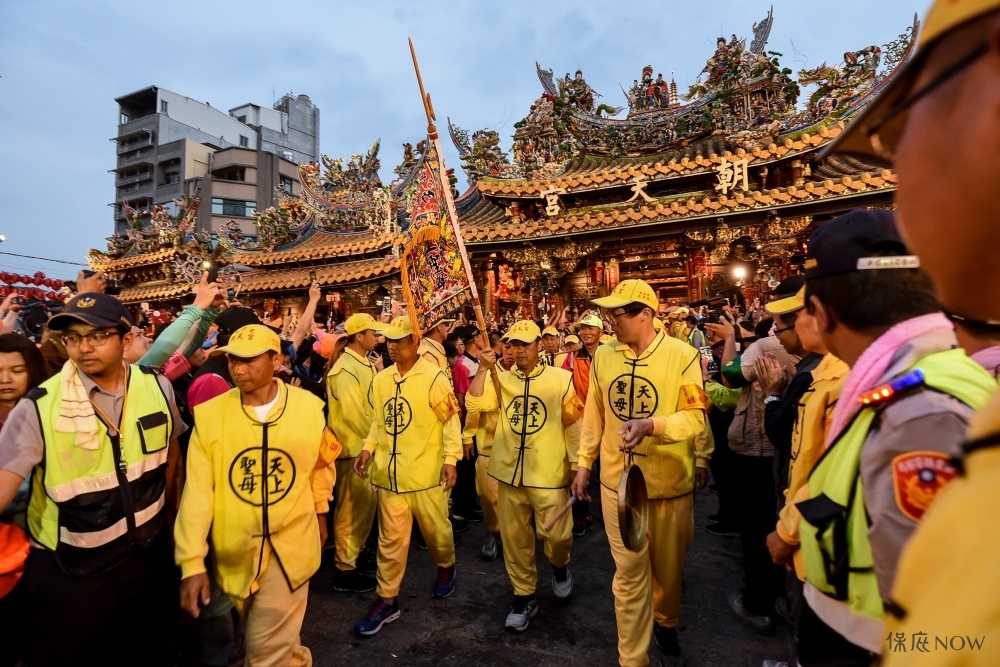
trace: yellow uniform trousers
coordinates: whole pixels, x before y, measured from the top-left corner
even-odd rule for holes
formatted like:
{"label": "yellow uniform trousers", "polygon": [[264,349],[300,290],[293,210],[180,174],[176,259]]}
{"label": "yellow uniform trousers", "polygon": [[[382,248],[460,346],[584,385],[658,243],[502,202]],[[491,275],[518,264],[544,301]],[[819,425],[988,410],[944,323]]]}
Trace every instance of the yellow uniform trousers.
{"label": "yellow uniform trousers", "polygon": [[387,600],[397,598],[405,571],[413,521],[415,518],[433,561],[440,567],[450,567],[455,564],[455,551],[452,527],[448,519],[448,503],[449,495],[441,486],[420,491],[398,494],[382,488],[378,488],[379,545],[377,561],[377,595]]}
{"label": "yellow uniform trousers", "polygon": [[245,620],[245,667],[310,667],[313,663],[310,650],[300,644],[300,633],[307,606],[309,583],[305,583],[296,590],[292,592],[277,560],[272,550],[267,567],[257,580],[260,589],[245,600],[233,600]]}
{"label": "yellow uniform trousers", "polygon": [[486,455],[480,454],[477,459],[476,466],[476,487],[480,500],[483,517],[483,521],[488,532],[493,533],[501,532],[498,514],[498,488],[499,482],[494,478],[488,475],[488,469],[490,457]]}
{"label": "yellow uniform trousers", "polygon": [[358,555],[366,541],[372,527],[377,506],[376,495],[368,478],[363,478],[353,472],[354,458],[336,459],[337,482],[334,488],[335,505],[333,524],[333,538],[335,550],[335,566],[340,571],[349,571],[355,569]]}
{"label": "yellow uniform trousers", "polygon": [[649,500],[648,544],[639,552],[630,551],[623,545],[617,520],[618,512],[617,491],[601,486],[603,512],[609,543],[616,566],[612,587],[615,603],[620,664],[625,667],[649,665],[648,652],[654,622],[666,627],[675,627],[678,623],[681,601],[681,584],[686,555],[694,538],[693,493],[674,498]]}
{"label": "yellow uniform trousers", "polygon": [[572,541],[572,516],[569,511],[559,519],[550,531],[545,530],[544,525],[569,499],[568,488],[551,489],[533,488],[499,483],[498,494],[498,510],[505,565],[516,596],[534,595],[537,586],[536,549],[536,539],[542,539],[546,557],[554,567],[563,567],[569,564]]}

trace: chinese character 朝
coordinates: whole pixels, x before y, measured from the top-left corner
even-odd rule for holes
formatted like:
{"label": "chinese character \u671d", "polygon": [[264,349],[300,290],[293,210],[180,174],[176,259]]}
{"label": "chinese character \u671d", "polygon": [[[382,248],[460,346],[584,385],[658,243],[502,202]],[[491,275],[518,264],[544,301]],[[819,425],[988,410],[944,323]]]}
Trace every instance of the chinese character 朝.
{"label": "chinese character \u671d", "polygon": [[718,176],[718,182],[715,189],[725,195],[731,190],[739,189],[745,192],[749,190],[748,169],[748,160],[745,158],[731,162],[727,158],[723,158],[716,169]]}

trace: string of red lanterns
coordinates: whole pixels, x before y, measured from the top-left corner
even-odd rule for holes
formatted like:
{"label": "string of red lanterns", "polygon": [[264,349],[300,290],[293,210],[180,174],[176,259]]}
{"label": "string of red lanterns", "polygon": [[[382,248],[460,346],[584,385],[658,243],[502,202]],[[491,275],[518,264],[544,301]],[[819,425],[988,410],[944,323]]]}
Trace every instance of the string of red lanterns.
{"label": "string of red lanterns", "polygon": [[56,292],[30,287],[17,287],[16,284],[29,285],[49,288],[53,290],[61,290],[65,285],[63,280],[47,278],[43,272],[37,272],[32,275],[25,275],[6,272],[0,272],[0,282],[5,283],[0,289],[0,296],[6,296],[12,293],[20,294],[24,296],[50,300],[62,300],[62,296]]}

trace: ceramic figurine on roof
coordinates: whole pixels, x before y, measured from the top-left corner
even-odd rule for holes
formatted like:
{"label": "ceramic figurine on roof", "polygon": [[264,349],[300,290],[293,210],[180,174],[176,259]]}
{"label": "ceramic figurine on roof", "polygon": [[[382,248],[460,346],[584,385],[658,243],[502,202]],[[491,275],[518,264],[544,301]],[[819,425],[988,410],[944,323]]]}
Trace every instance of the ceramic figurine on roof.
{"label": "ceramic figurine on roof", "polygon": [[[135,209],[122,201],[122,210],[129,226],[125,237],[117,233],[107,239],[108,243],[106,254],[95,250],[89,251],[93,257],[108,259],[122,256],[127,253],[144,253],[172,247],[179,248],[193,235],[200,199],[185,195],[171,203],[177,214],[171,215],[169,207],[159,204],[155,204],[152,211]],[[143,221],[146,217],[150,219],[147,227]]]}
{"label": "ceramic figurine on roof", "polygon": [[881,50],[879,46],[872,45],[858,51],[844,53],[844,63],[837,66],[829,66],[825,63],[813,69],[799,71],[799,84],[805,86],[816,83],[819,88],[810,96],[809,109],[815,113],[824,111],[831,112],[870,90],[876,83],[876,72],[881,61]]}

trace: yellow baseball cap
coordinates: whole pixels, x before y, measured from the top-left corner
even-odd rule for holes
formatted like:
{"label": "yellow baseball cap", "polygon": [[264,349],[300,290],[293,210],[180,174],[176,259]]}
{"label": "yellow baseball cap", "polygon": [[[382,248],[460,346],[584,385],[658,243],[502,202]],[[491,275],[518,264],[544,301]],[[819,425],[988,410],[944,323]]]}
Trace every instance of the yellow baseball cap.
{"label": "yellow baseball cap", "polygon": [[521,320],[512,325],[506,336],[509,341],[521,341],[527,343],[531,343],[537,340],[541,337],[541,333],[536,323],[530,320]]}
{"label": "yellow baseball cap", "polygon": [[410,315],[402,315],[392,320],[387,327],[383,328],[381,332],[387,339],[394,340],[398,340],[414,334]]}
{"label": "yellow baseball cap", "polygon": [[247,359],[256,357],[269,351],[277,353],[281,352],[281,340],[276,332],[267,326],[261,324],[245,325],[236,330],[230,337],[227,345],[213,351],[210,356],[214,357],[223,354],[230,354],[236,357]]}
{"label": "yellow baseball cap", "polygon": [[556,328],[552,326],[547,326],[542,332],[542,336],[559,336],[559,332]]}
{"label": "yellow baseball cap", "polygon": [[620,282],[611,295],[592,300],[595,305],[605,308],[614,308],[627,305],[631,303],[640,303],[651,308],[655,311],[658,307],[658,300],[656,294],[650,285],[644,281],[637,279],[631,279]]}
{"label": "yellow baseball cap", "polygon": [[765,304],[765,309],[768,313],[776,315],[782,315],[794,312],[805,307],[805,287],[802,287],[796,294]]}
{"label": "yellow baseball cap", "polygon": [[570,344],[572,343],[577,344],[581,343],[579,339],[576,335],[571,334],[566,336],[564,340],[564,344]]}
{"label": "yellow baseball cap", "polygon": [[377,322],[372,316],[366,313],[356,313],[347,319],[345,323],[345,331],[347,335],[351,335],[362,332],[366,330],[382,331],[386,328],[385,324]]}
{"label": "yellow baseball cap", "polygon": [[591,313],[582,319],[577,323],[577,327],[589,326],[598,328],[603,330],[604,323],[598,315]]}
{"label": "yellow baseball cap", "polygon": [[[848,126],[840,136],[819,153],[819,158],[824,159],[833,153],[844,153],[885,160],[875,150],[869,138],[871,125],[882,119],[909,91],[921,68],[925,55],[935,43],[952,31],[977,18],[993,11],[1000,10],[1000,0],[935,0],[926,15],[916,40],[916,55],[898,67],[887,85]],[[878,129],[879,135],[886,138],[888,143],[894,143],[900,137],[905,126],[908,112],[904,110]]]}

